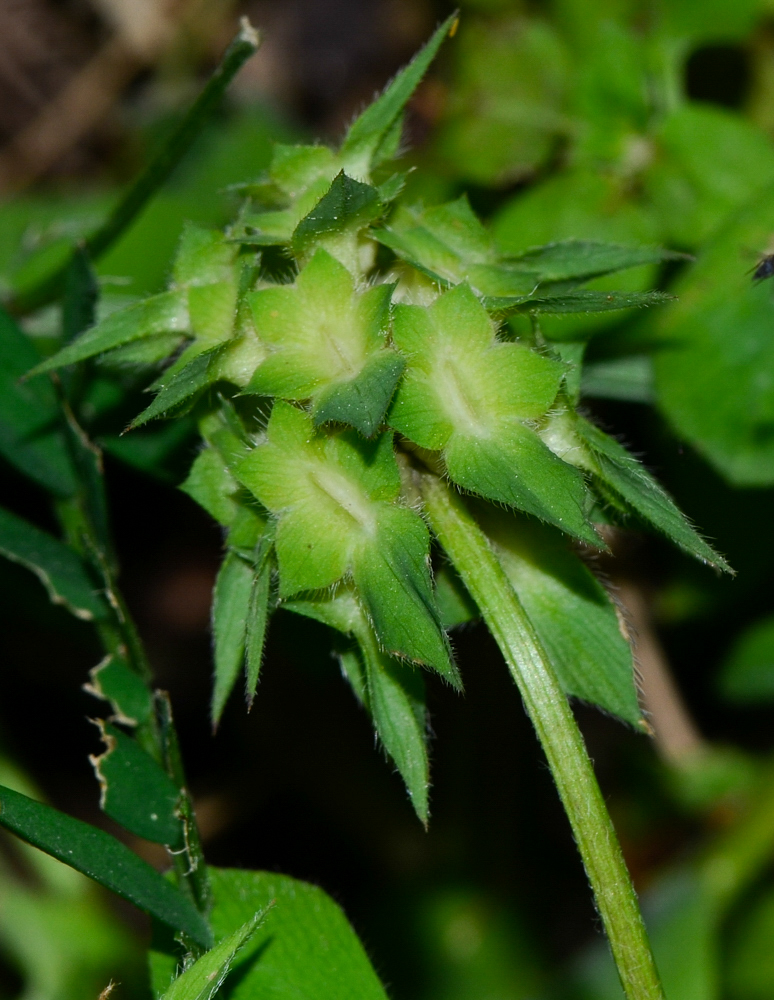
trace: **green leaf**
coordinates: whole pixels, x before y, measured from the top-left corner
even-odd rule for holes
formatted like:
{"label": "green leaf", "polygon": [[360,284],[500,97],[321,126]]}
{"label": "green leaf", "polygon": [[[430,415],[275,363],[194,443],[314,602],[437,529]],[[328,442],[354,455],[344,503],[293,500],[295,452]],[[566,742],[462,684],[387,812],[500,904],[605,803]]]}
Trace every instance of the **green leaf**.
{"label": "green leaf", "polygon": [[346,267],[324,249],[318,249],[293,286],[277,286],[249,294],[255,324],[270,352],[266,360],[260,363],[245,391],[295,400],[311,399],[317,423],[334,420],[350,423],[367,436],[372,436],[381,421],[402,368],[401,359],[386,344],[392,285],[379,285],[362,292],[356,291],[354,279]]}
{"label": "green leaf", "polygon": [[[388,86],[380,97],[369,106],[350,127],[339,154],[344,167],[356,177],[366,178],[371,167],[379,163],[379,150],[426,72],[447,34],[453,31],[458,19],[457,14],[451,14],[439,27],[425,46]],[[389,143],[382,147],[382,155],[391,153]]]}
{"label": "green leaf", "polygon": [[248,705],[252,705],[256,693],[263,656],[269,612],[269,602],[271,590],[271,564],[267,554],[260,562],[252,584],[248,612],[246,642],[246,696]]}
{"label": "green leaf", "polygon": [[215,586],[212,609],[212,624],[214,640],[215,678],[211,710],[213,726],[217,726],[226,703],[245,661],[245,647],[253,586],[254,570],[252,566],[233,551],[228,551],[219,571]]}
{"label": "green leaf", "polygon": [[597,706],[636,726],[643,724],[635,686],[631,646],[624,636],[615,607],[605,589],[577,556],[569,550],[565,540],[553,530],[517,515],[505,515],[481,504],[477,509],[482,526],[495,545],[499,560],[538,634],[565,692]]}
{"label": "green leaf", "polygon": [[[234,960],[231,974],[221,989],[222,1000],[252,1000],[257,997],[296,998],[307,1000],[330,1000],[333,983],[336,1000],[388,1000],[360,942],[339,906],[318,887],[281,875],[265,872],[210,868],[214,900],[211,919],[216,941],[225,940],[258,913],[263,913],[271,902],[275,903]],[[162,998],[177,965],[176,955],[151,954],[154,995]]]}
{"label": "green leaf", "polygon": [[654,318],[651,332],[657,347],[653,357],[658,405],[681,438],[689,442],[734,486],[759,487],[774,484],[774,384],[767,374],[774,370],[774,339],[771,334],[774,315],[771,281],[752,282],[749,270],[754,261],[744,259],[749,252],[765,252],[774,229],[774,187],[770,187],[733,218],[703,250],[698,259],[673,288],[680,300]]}
{"label": "green leaf", "polygon": [[369,223],[381,213],[383,207],[377,189],[372,186],[353,179],[342,170],[334,178],[329,189],[310,212],[298,224],[293,232],[292,241],[294,250],[299,251],[316,242],[349,229],[361,228]]}
{"label": "green leaf", "polygon": [[766,618],[747,628],[736,640],[730,652],[723,663],[718,680],[719,690],[728,701],[741,704],[764,704],[774,700],[774,618]]}
{"label": "green leaf", "polygon": [[373,543],[363,547],[354,559],[353,578],[374,629],[379,645],[389,654],[431,666],[457,689],[461,689],[461,680],[453,660],[433,593],[429,568],[429,535],[425,524],[414,512],[404,508],[392,507],[384,511],[379,522],[378,535]]}
{"label": "green leaf", "polygon": [[674,502],[638,460],[616,441],[584,419],[579,417],[576,423],[577,431],[591,453],[594,473],[643,518],[685,552],[718,569],[731,572],[728,563],[700,536]]}
{"label": "green leaf", "polygon": [[151,404],[131,422],[129,429],[137,428],[151,420],[165,415],[189,401],[218,378],[217,365],[219,347],[214,350],[200,354],[173,375],[165,382],[165,375],[159,381],[161,388]]}
{"label": "green leaf", "polygon": [[216,448],[208,447],[198,454],[191,467],[188,476],[179,488],[193,499],[217,521],[222,525],[228,527],[233,524],[238,512],[238,502],[235,496],[240,487],[229,472],[225,462]]}
{"label": "green leaf", "polygon": [[81,872],[149,913],[167,926],[187,934],[202,947],[210,947],[213,938],[206,922],[190,901],[162,876],[115,838],[98,829],[25,796],[0,786],[0,824],[39,849]]}
{"label": "green leaf", "polygon": [[77,617],[85,620],[102,619],[108,616],[108,606],[99,594],[98,588],[92,580],[86,567],[76,552],[60,541],[8,511],[0,508],[0,554],[30,569],[43,583],[53,603],[63,605]]}
{"label": "green leaf", "polygon": [[692,248],[700,246],[737,210],[774,181],[774,149],[767,134],[738,115],[706,103],[685,102],[676,108],[660,122],[655,132],[656,161],[645,174],[644,182],[663,232],[677,245]]}
{"label": "green leaf", "polygon": [[436,599],[444,629],[449,630],[455,627],[480,617],[479,610],[465,588],[457,573],[447,564],[443,564],[436,569],[434,576]]}
{"label": "green leaf", "polygon": [[76,489],[75,475],[71,458],[60,427],[61,417],[53,387],[48,379],[31,382],[19,382],[23,375],[40,360],[30,340],[4,310],[0,309],[0,454],[15,467],[59,498],[72,496]]}
{"label": "green leaf", "polygon": [[62,308],[62,327],[64,342],[68,343],[84,331],[94,325],[96,306],[99,296],[99,288],[86,250],[79,245],[75,250],[65,278]]}
{"label": "green leaf", "polygon": [[674,296],[659,291],[637,292],[606,291],[587,289],[570,289],[560,292],[540,291],[528,297],[511,298],[500,296],[486,296],[484,301],[487,308],[505,312],[522,312],[553,315],[579,313],[598,313],[633,308],[642,308],[666,303],[674,301]]}
{"label": "green leaf", "polygon": [[530,272],[536,273],[540,282],[583,281],[622,270],[647,264],[655,264],[668,260],[681,260],[690,259],[688,255],[656,247],[627,246],[590,240],[570,239],[533,248],[507,258],[510,264],[519,266]]}
{"label": "green leaf", "polygon": [[233,279],[233,266],[239,250],[225,238],[222,232],[187,222],[183,228],[173,265],[172,278],[174,287],[180,289],[205,286],[227,282]]}
{"label": "green leaf", "polygon": [[199,958],[180,975],[173,982],[160,1000],[211,1000],[220,989],[230,970],[236,956],[249,940],[266,917],[272,906],[271,902],[239,928]]}
{"label": "green leaf", "polygon": [[323,390],[316,396],[313,411],[314,424],[318,425],[328,422],[344,423],[354,427],[366,437],[372,437],[379,429],[406,363],[398,354],[390,350],[383,350],[372,355],[366,362],[357,377],[351,380],[335,383]]}
{"label": "green leaf", "polygon": [[115,655],[109,655],[90,671],[88,684],[83,688],[93,695],[109,702],[115,716],[115,720],[123,725],[138,726],[148,721],[153,710],[152,696],[142,678],[129,667],[124,660]]}
{"label": "green leaf", "polygon": [[91,756],[90,759],[101,788],[100,806],[105,813],[129,831],[148,840],[177,849],[183,847],[183,826],[177,811],[181,793],[169,776],[149,754],[134,739],[112,725],[98,721],[103,741],[108,749],[99,756]]}
{"label": "green leaf", "polygon": [[187,293],[183,291],[169,291],[151,297],[110,314],[48,360],[37,365],[28,373],[30,377],[85,360],[141,338],[148,337],[162,333],[187,333],[189,328]]}
{"label": "green leaf", "polygon": [[466,195],[455,201],[423,210],[416,208],[399,208],[386,228],[373,230],[372,237],[391,249],[400,258],[444,286],[466,282],[482,296],[523,296],[533,292],[537,284],[538,275],[501,261],[492,237],[471,209]]}

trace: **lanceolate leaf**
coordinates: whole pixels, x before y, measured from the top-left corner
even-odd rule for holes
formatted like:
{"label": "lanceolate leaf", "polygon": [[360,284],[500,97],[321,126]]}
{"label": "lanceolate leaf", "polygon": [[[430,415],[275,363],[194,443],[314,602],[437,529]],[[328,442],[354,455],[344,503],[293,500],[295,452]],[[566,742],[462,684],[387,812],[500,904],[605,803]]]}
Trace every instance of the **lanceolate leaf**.
{"label": "lanceolate leaf", "polygon": [[249,940],[266,916],[272,904],[270,902],[265,908],[258,912],[248,921],[199,958],[176,979],[160,1000],[211,1000],[219,990],[229,972],[235,956]]}
{"label": "lanceolate leaf", "polygon": [[212,720],[214,725],[218,724],[223,710],[245,660],[245,645],[247,636],[254,571],[253,567],[233,551],[229,551],[224,560],[216,581],[212,608],[215,667],[215,681],[212,702]]}
{"label": "lanceolate leaf", "polygon": [[113,313],[84,333],[75,341],[61,350],[51,358],[31,370],[28,376],[33,376],[84,360],[141,338],[161,333],[186,332],[188,327],[187,293],[181,290],[161,293]]}
{"label": "lanceolate leaf", "polygon": [[60,427],[60,416],[54,391],[49,379],[39,379],[32,382],[20,382],[21,377],[40,359],[30,340],[4,310],[0,309],[0,453],[11,464],[58,497],[70,497],[76,490],[75,477],[71,458]]}
{"label": "lanceolate leaf", "polygon": [[626,246],[589,240],[572,239],[540,246],[506,258],[511,265],[536,273],[540,282],[586,281],[592,278],[646,264],[658,263],[667,260],[691,259],[687,255],[655,247]]}
{"label": "lanceolate leaf", "polygon": [[344,167],[360,178],[366,176],[376,153],[405,107],[427,70],[447,34],[454,29],[458,17],[454,13],[439,27],[426,45],[414,58],[410,64],[401,71],[378,99],[367,108],[351,126],[340,151],[340,156]]}
{"label": "lanceolate leaf", "polygon": [[506,312],[523,312],[549,314],[584,313],[595,313],[632,308],[640,308],[662,304],[673,301],[674,297],[665,293],[655,291],[645,292],[602,291],[586,289],[570,289],[560,292],[552,293],[549,288],[545,289],[541,288],[536,294],[526,297],[509,299],[503,296],[487,296],[484,301],[487,307],[494,310]]}
{"label": "lanceolate leaf", "polygon": [[87,620],[105,618],[108,613],[108,606],[99,593],[99,589],[79,555],[65,544],[6,510],[0,509],[0,554],[25,566],[37,575],[46,588],[52,601],[63,605],[78,617]]}
{"label": "lanceolate leaf", "polygon": [[578,418],[577,428],[593,456],[598,477],[649,523],[689,554],[721,570],[731,572],[727,562],[700,536],[674,502],[636,458],[617,442],[583,418]]}
{"label": "lanceolate leaf", "polygon": [[505,516],[501,512],[479,505],[476,509],[485,530],[495,544],[500,561],[543,644],[565,692],[596,705],[634,725],[639,725],[642,718],[637,699],[631,646],[624,636],[612,601],[600,583],[554,530],[517,515]]}
{"label": "lanceolate leaf", "polygon": [[0,785],[0,824],[31,844],[86,875],[149,913],[167,926],[187,934],[202,947],[211,947],[212,936],[205,920],[189,900],[168,881],[124,845],[105,832]]}
{"label": "lanceolate leaf", "polygon": [[178,849],[183,846],[183,825],[177,811],[181,792],[163,769],[134,739],[108,723],[99,725],[107,748],[101,756],[90,758],[101,787],[101,807],[105,813],[128,830],[140,837]]}
{"label": "lanceolate leaf", "polygon": [[248,705],[251,705],[255,695],[262,661],[269,614],[269,604],[271,589],[271,579],[272,561],[270,555],[272,543],[267,534],[259,543],[255,561],[255,574],[253,579],[248,612],[246,640],[246,694]]}
{"label": "lanceolate leaf", "polygon": [[136,428],[153,419],[164,415],[185,403],[217,379],[217,375],[215,363],[219,349],[213,351],[200,354],[167,381],[162,383],[162,388],[151,404],[131,423],[130,428]]}

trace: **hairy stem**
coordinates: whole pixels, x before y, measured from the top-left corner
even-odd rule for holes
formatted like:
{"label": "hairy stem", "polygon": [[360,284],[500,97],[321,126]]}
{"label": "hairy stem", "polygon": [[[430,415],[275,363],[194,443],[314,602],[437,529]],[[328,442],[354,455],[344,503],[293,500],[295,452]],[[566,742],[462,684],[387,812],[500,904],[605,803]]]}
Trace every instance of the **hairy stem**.
{"label": "hairy stem", "polygon": [[454,564],[500,648],[517,685],[545,753],[576,840],[605,928],[627,1000],[664,1000],[664,994],[649,945],[636,895],[581,735],[564,694],[536,634],[487,539],[459,497],[436,476],[420,475],[419,485],[432,528]]}
{"label": "hairy stem", "polygon": [[[236,74],[248,58],[257,51],[260,42],[256,31],[244,17],[240,29],[205,87],[161,149],[121,198],[103,224],[85,239],[83,247],[91,260],[96,260],[108,250],[128,228],[143,208],[168,178],[190,147]],[[6,305],[11,312],[18,315],[26,313],[50,303],[62,293],[67,273],[72,261],[72,255],[55,271],[47,276],[37,285],[11,299]]]}

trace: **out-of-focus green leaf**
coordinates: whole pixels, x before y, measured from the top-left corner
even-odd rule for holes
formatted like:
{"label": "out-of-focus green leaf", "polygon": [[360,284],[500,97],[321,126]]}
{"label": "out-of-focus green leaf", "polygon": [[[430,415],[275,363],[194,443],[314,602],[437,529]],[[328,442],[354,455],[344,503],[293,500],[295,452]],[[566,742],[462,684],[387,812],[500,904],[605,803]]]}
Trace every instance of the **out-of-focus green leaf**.
{"label": "out-of-focus green leaf", "polygon": [[224,559],[215,584],[212,609],[212,624],[214,640],[215,675],[211,712],[213,724],[217,725],[245,660],[245,650],[254,574],[253,567],[233,551],[229,551]]}
{"label": "out-of-focus green leaf", "polygon": [[19,563],[34,572],[44,585],[52,602],[63,605],[79,618],[88,620],[105,618],[108,613],[108,606],[99,594],[98,588],[92,580],[86,567],[77,553],[62,542],[6,510],[0,509],[0,553],[7,558]]}
{"label": "out-of-focus green leaf", "polygon": [[58,497],[72,496],[76,488],[75,476],[71,458],[60,425],[60,416],[53,387],[48,380],[39,379],[34,382],[19,382],[23,375],[40,360],[30,340],[4,310],[0,309],[0,454],[14,466]]}
{"label": "out-of-focus green leaf", "polygon": [[729,701],[754,704],[774,701],[774,618],[767,618],[749,627],[735,642],[733,647],[722,665],[719,677],[719,687],[721,692]]}
{"label": "out-of-focus green leaf", "polygon": [[89,672],[90,683],[84,686],[90,693],[109,702],[118,722],[134,726],[140,725],[149,719],[153,710],[152,698],[147,686],[141,678],[128,666],[124,660],[115,655],[109,655]]}
{"label": "out-of-focus green leaf", "polygon": [[264,919],[271,905],[271,901],[264,909],[258,912],[241,927],[226,937],[213,948],[199,958],[180,975],[176,978],[163,996],[162,1000],[211,1000],[220,989],[230,970],[234,959],[240,950],[249,940]]}
{"label": "out-of-focus green leaf", "polygon": [[734,210],[739,209],[757,193],[774,182],[774,145],[766,134],[737,115],[711,105],[685,103],[670,113],[656,130],[657,160],[645,174],[645,184],[664,234],[677,245],[689,248],[700,246]]}
{"label": "out-of-focus green leaf", "polygon": [[434,581],[436,596],[443,627],[448,630],[479,617],[479,611],[456,572],[447,564],[443,564],[436,569]]}
{"label": "out-of-focus green leaf", "polygon": [[434,146],[446,169],[455,175],[478,184],[497,186],[524,179],[548,159],[558,137],[571,127],[562,107],[567,78],[567,54],[558,33],[545,20],[517,16],[490,21],[463,19],[456,49],[456,74]]}
{"label": "out-of-focus green leaf", "polygon": [[340,157],[345,169],[356,177],[365,178],[372,166],[378,165],[380,148],[430,65],[447,34],[453,29],[458,15],[452,14],[439,27],[428,42],[413,59],[394,79],[379,98],[367,107],[351,126],[340,150]]}
{"label": "out-of-focus green leaf", "polygon": [[105,832],[0,785],[0,824],[28,842],[86,875],[154,916],[169,927],[186,933],[204,948],[211,945],[212,936],[206,922],[186,896],[182,895],[174,886],[120,842]]}
{"label": "out-of-focus green leaf", "polygon": [[651,525],[663,533],[685,552],[718,569],[730,572],[729,564],[700,536],[674,502],[638,460],[619,443],[583,418],[578,418],[575,426],[591,453],[596,467],[594,471],[600,480],[617,494]]}
{"label": "out-of-focus green leaf", "polygon": [[706,247],[696,262],[674,288],[679,300],[657,317],[654,325],[659,347],[653,356],[658,404],[680,436],[693,444],[711,464],[736,486],[762,486],[774,483],[774,351],[772,281],[751,282],[748,253],[766,252],[774,227],[774,187],[770,187],[730,221]]}
{"label": "out-of-focus green leaf", "polygon": [[101,788],[101,807],[105,813],[129,831],[148,840],[177,849],[183,847],[183,826],[177,811],[181,793],[169,776],[149,754],[131,737],[109,723],[104,723],[99,726],[107,750],[99,756],[90,758]]}
{"label": "out-of-focus green leaf", "polygon": [[[258,997],[295,998],[306,1000],[331,1000],[332,990],[338,1000],[386,1000],[386,994],[358,938],[338,905],[319,888],[288,877],[267,872],[210,868],[214,900],[211,921],[216,941],[223,941],[273,903],[265,918],[236,957],[219,994],[221,1000],[254,1000]],[[178,958],[170,952],[152,951],[150,956],[152,987],[155,998],[163,997],[176,970]]]}
{"label": "out-of-focus green leaf", "polygon": [[138,339],[162,333],[187,332],[189,324],[187,297],[185,291],[171,291],[159,294],[112,313],[84,333],[73,343],[65,347],[51,358],[37,365],[28,373],[31,377],[90,358]]}
{"label": "out-of-focus green leaf", "polygon": [[583,366],[581,378],[580,395],[587,397],[613,399],[630,402],[651,403],[655,401],[655,391],[652,359],[646,355],[632,355],[590,363]]}
{"label": "out-of-focus green leaf", "polygon": [[505,516],[482,505],[478,508],[484,528],[495,543],[500,562],[539,636],[565,692],[598,706],[635,726],[642,722],[636,691],[631,647],[624,635],[615,607],[605,589],[556,532],[517,515]]}
{"label": "out-of-focus green leaf", "polygon": [[735,1000],[768,1000],[774,993],[774,952],[770,944],[774,938],[774,894],[770,890],[744,909],[736,926],[732,928],[726,968],[726,981],[730,996]]}
{"label": "out-of-focus green leaf", "polygon": [[127,435],[106,435],[98,438],[97,442],[104,451],[121,461],[147,474],[166,482],[175,481],[175,473],[170,470],[170,459],[178,453],[185,452],[186,445],[191,444],[195,431],[192,421],[179,415],[176,420]]}
{"label": "out-of-focus green leaf", "polygon": [[99,289],[87,252],[79,246],[74,252],[65,280],[62,307],[62,329],[64,341],[68,343],[88,328],[94,325],[96,305],[99,295]]}

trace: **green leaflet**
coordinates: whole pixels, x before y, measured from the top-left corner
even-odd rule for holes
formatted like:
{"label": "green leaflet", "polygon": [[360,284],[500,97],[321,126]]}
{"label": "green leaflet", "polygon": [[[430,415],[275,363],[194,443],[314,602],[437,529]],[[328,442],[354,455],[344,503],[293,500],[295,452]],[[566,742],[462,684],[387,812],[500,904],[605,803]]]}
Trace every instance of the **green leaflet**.
{"label": "green leaflet", "polygon": [[189,328],[187,294],[183,289],[158,294],[112,313],[85,332],[71,344],[62,349],[46,361],[37,365],[28,373],[29,377],[82,361],[139,339],[163,333],[187,333]]}
{"label": "green leaflet", "polygon": [[774,187],[770,186],[724,226],[674,288],[679,300],[654,320],[658,347],[654,354],[655,387],[659,407],[680,436],[691,443],[733,486],[758,487],[774,484],[774,384],[768,374],[774,370],[774,339],[771,334],[774,310],[771,281],[752,283],[749,270],[754,261],[747,254],[766,250],[774,227]]}
{"label": "green leaflet", "polygon": [[323,249],[319,249],[301,273],[293,286],[275,287],[251,293],[249,297],[256,329],[270,352],[249,382],[246,391],[294,400],[311,398],[316,423],[334,420],[350,423],[367,436],[373,436],[381,421],[403,367],[401,359],[386,343],[392,285],[379,285],[362,292],[356,292],[353,278],[347,268]]}
{"label": "green leaflet", "polygon": [[[215,903],[210,918],[216,940],[223,941],[259,913],[263,914],[271,902],[275,903],[234,960],[231,973],[218,994],[225,1000],[253,1000],[257,997],[296,998],[307,1000],[331,1000],[332,983],[337,1000],[387,1000],[385,992],[368,959],[363,947],[339,906],[318,887],[287,877],[267,872],[210,868]],[[153,996],[163,997],[177,968],[179,955],[171,951],[150,953]]]}
{"label": "green leaflet", "polygon": [[252,566],[233,551],[229,551],[222,564],[215,585],[212,609],[212,625],[214,640],[215,680],[212,701],[212,719],[214,727],[219,723],[223,710],[245,660],[245,645],[248,627],[254,571]]}
{"label": "green leaflet", "polygon": [[89,684],[84,685],[84,689],[95,696],[109,702],[117,722],[126,725],[136,726],[145,723],[150,718],[153,708],[152,697],[144,681],[127,665],[125,661],[114,655],[109,655],[89,672]]}
{"label": "green leaflet", "polygon": [[270,903],[240,927],[199,958],[173,981],[160,1000],[211,1000],[220,989],[230,970],[234,959],[242,947],[247,943],[266,916],[272,904]]}
{"label": "green leaflet", "polygon": [[444,628],[448,630],[480,617],[478,609],[458,575],[448,563],[442,563],[435,571],[434,578],[436,597]]}
{"label": "green leaflet", "polygon": [[401,485],[390,433],[367,442],[346,431],[332,436],[314,431],[309,415],[279,400],[272,411],[266,443],[255,448],[234,470],[235,475],[277,518],[276,548],[280,574],[280,596],[287,598],[306,590],[324,589],[352,573],[374,623],[380,644],[390,653],[426,663],[456,684],[456,671],[451,662],[431,589],[428,561],[429,536],[418,514],[397,505]]}
{"label": "green leaflet", "polygon": [[233,277],[233,267],[238,251],[236,247],[225,239],[222,233],[187,222],[183,228],[172,269],[172,283],[174,288],[186,288],[203,286],[230,281]]}
{"label": "green leaflet", "polygon": [[245,663],[246,699],[250,707],[256,693],[263,656],[269,613],[269,604],[271,593],[271,572],[272,566],[270,558],[271,541],[266,536],[258,550],[256,561],[256,570],[252,585],[248,610],[246,639],[245,644],[246,650]]}
{"label": "green leaflet", "polygon": [[40,360],[30,340],[4,310],[0,309],[0,454],[15,467],[58,497],[72,496],[76,488],[72,461],[59,425],[60,417],[54,390],[49,380],[37,380],[33,382],[20,382],[21,377]]}
{"label": "green leaflet", "polygon": [[390,134],[409,100],[426,72],[447,34],[454,30],[458,15],[452,14],[439,27],[428,42],[386,88],[382,95],[367,108],[350,127],[339,153],[342,164],[353,176],[366,179],[372,167],[377,165],[381,160],[393,156],[396,144],[394,132]]}
{"label": "green leaflet", "polygon": [[774,152],[766,132],[725,109],[705,103],[686,102],[681,104],[660,121],[655,131],[656,161],[645,174],[645,189],[665,234],[677,245],[693,248],[700,246],[737,210],[774,181]]}
{"label": "green leaflet", "polygon": [[719,690],[728,701],[740,704],[762,704],[771,702],[774,697],[774,618],[769,617],[755,623],[744,631],[738,638],[722,665],[718,679]]}
{"label": "green leaflet", "polygon": [[180,849],[184,842],[182,821],[177,811],[181,792],[169,776],[149,754],[132,738],[111,724],[99,722],[100,730],[107,749],[102,755],[90,758],[101,788],[101,807],[105,813],[132,833],[151,841],[167,845],[173,849]]}
{"label": "green leaflet", "polygon": [[639,292],[604,291],[588,289],[570,289],[553,293],[548,289],[527,297],[515,298],[493,295],[486,296],[484,301],[487,308],[505,312],[523,312],[552,315],[583,313],[598,313],[633,308],[642,308],[666,303],[674,301],[674,296],[658,291]]}
{"label": "green leaflet", "polygon": [[10,512],[0,508],[0,554],[30,569],[43,583],[53,603],[63,605],[76,616],[85,620],[102,619],[108,615],[108,606],[99,594],[99,589],[90,577],[88,569],[75,551],[62,542]]}
{"label": "green leaflet", "polygon": [[479,505],[476,511],[484,529],[495,545],[499,560],[538,634],[565,692],[594,704],[636,726],[642,721],[635,686],[631,647],[623,635],[615,608],[604,588],[577,556],[569,550],[564,539],[552,530],[518,515],[506,516],[492,508]]}
{"label": "green leaflet", "polygon": [[377,735],[401,774],[418,817],[426,826],[428,818],[428,798],[429,766],[427,755],[427,722],[423,679],[419,671],[383,653],[379,648],[374,632],[354,590],[341,588],[333,595],[323,599],[291,601],[284,605],[287,609],[322,622],[357,639],[358,649],[339,654],[342,670],[353,688],[355,695],[371,716]]}
{"label": "green leaflet", "polygon": [[628,246],[591,240],[569,239],[526,250],[507,258],[509,263],[523,268],[528,271],[536,273],[540,282],[586,281],[592,278],[647,264],[654,264],[669,260],[690,259],[688,255],[656,247]]}
{"label": "green leaflet", "polygon": [[424,210],[399,208],[386,228],[373,231],[373,238],[394,251],[398,256],[442,285],[457,284],[466,280],[481,296],[525,296],[534,291],[538,281],[537,275],[517,266],[513,267],[501,260],[491,236],[470,207],[467,196],[463,195],[456,201]]}
{"label": "green leaflet", "polygon": [[0,786],[0,824],[34,846],[90,877],[95,881],[133,903],[172,929],[186,933],[204,948],[212,944],[212,935],[204,919],[189,900],[162,876],[115,838],[98,829],[16,792]]}
{"label": "green leaflet", "polygon": [[674,502],[638,460],[617,442],[582,417],[578,417],[574,423],[578,433],[587,447],[591,460],[590,470],[643,518],[687,553],[720,570],[731,572],[728,563],[700,536]]}
{"label": "green leaflet", "polygon": [[218,379],[219,375],[217,368],[218,353],[222,348],[217,348],[200,354],[170,377],[166,372],[153,387],[160,387],[160,390],[150,405],[132,421],[129,429],[137,428],[151,420],[166,415],[186,403]]}
{"label": "green leaflet", "polygon": [[584,365],[581,376],[581,395],[586,397],[616,399],[630,402],[651,403],[655,401],[654,378],[652,359],[646,355],[629,355],[623,357],[600,361]]}
{"label": "green leaflet", "polygon": [[334,178],[330,187],[311,211],[297,225],[292,236],[293,249],[300,252],[311,244],[350,229],[362,228],[381,214],[383,207],[378,190],[373,186],[351,178],[342,170]]}
{"label": "green leaflet", "polygon": [[553,403],[564,373],[563,365],[518,343],[501,343],[496,340],[494,325],[483,307],[466,285],[460,285],[442,295],[428,308],[401,305],[396,308],[393,335],[397,346],[410,360],[388,417],[391,426],[422,447],[442,451],[450,477],[461,486],[486,497],[516,506],[598,546],[600,540],[585,517],[586,487],[579,473],[550,452],[526,422],[541,418]]}

